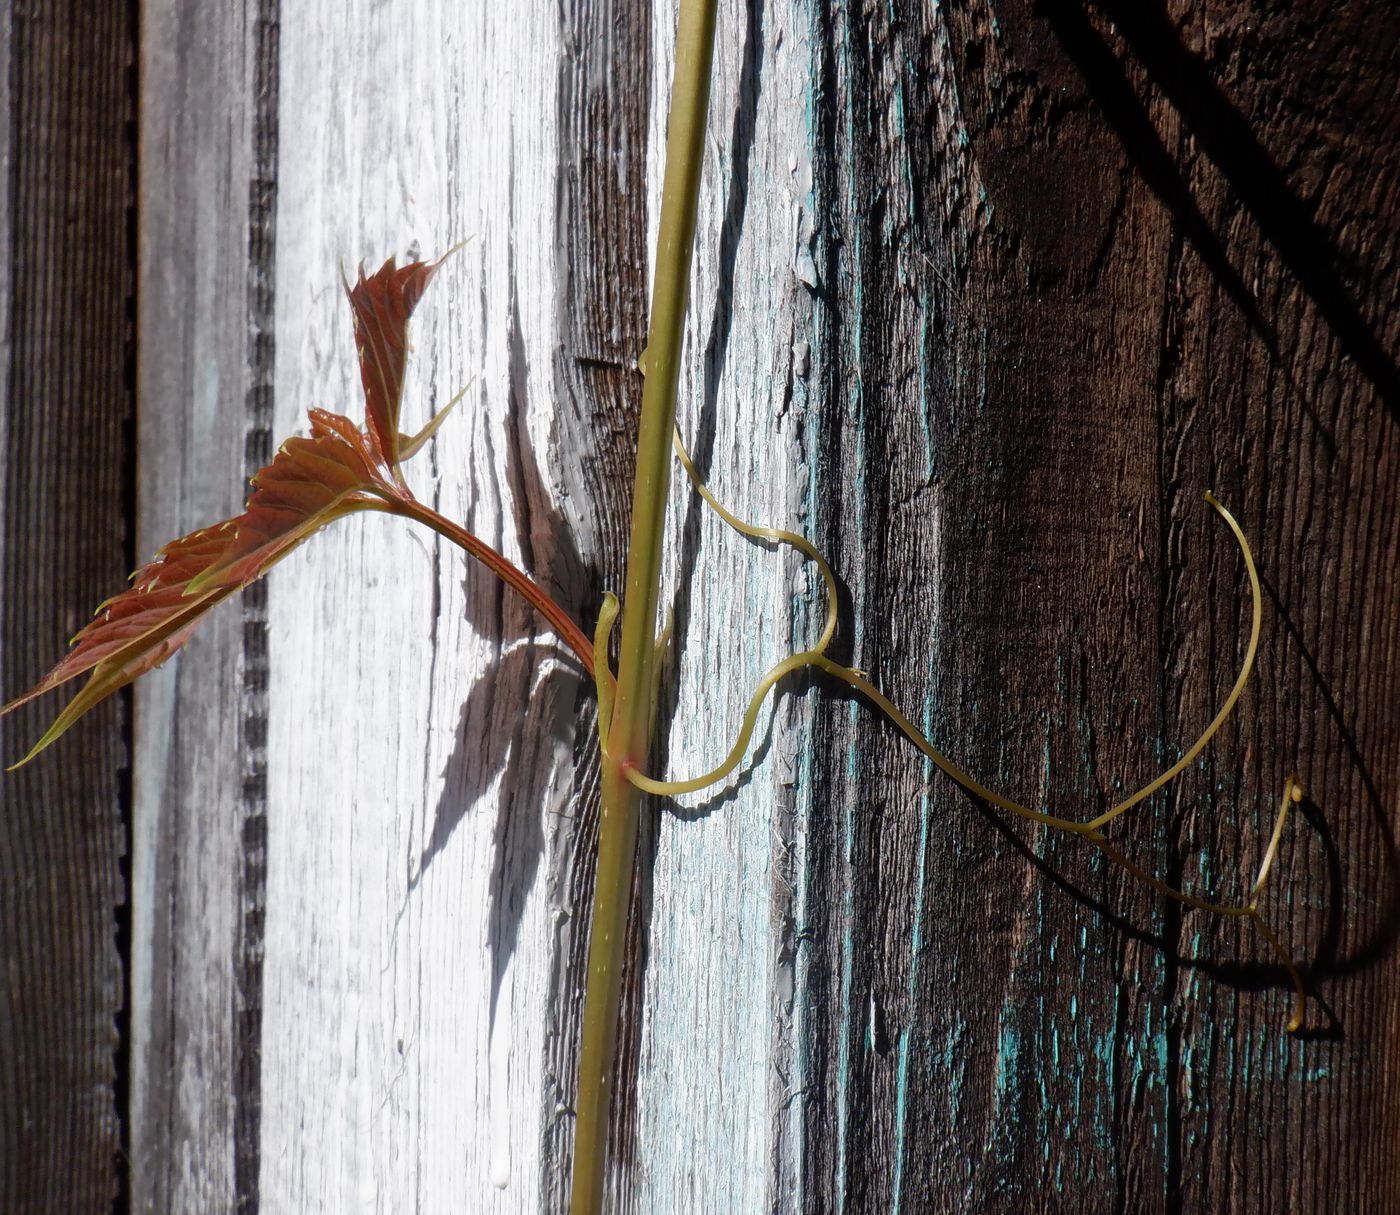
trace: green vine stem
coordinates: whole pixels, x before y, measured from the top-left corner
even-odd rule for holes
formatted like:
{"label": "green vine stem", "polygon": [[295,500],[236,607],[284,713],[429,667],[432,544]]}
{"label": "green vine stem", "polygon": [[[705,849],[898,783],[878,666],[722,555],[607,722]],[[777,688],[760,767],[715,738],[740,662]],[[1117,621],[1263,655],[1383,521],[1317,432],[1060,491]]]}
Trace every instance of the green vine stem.
{"label": "green vine stem", "polygon": [[617,680],[606,733],[602,733],[602,803],[577,1090],[571,1202],[572,1215],[594,1215],[602,1209],[620,999],[624,936],[632,886],[641,793],[626,774],[643,762],[650,749],[655,635],[662,543],[670,476],[670,452],[697,211],[716,21],[716,0],[680,0],[648,344],[638,363],[645,377],[639,432],[624,612]]}

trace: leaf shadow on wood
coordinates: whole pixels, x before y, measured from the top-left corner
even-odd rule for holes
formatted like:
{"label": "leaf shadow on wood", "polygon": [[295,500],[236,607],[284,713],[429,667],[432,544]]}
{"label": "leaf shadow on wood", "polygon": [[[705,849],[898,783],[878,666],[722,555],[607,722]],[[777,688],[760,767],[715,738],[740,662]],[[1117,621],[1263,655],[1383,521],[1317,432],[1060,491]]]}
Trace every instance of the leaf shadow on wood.
{"label": "leaf shadow on wood", "polygon": [[[556,648],[562,661],[541,662],[549,650],[534,643],[540,624],[530,609],[485,568],[473,562],[468,564],[463,583],[467,618],[479,633],[498,638],[497,655],[474,683],[460,710],[453,749],[443,770],[443,784],[429,834],[408,887],[411,893],[449,842],[470,807],[478,803],[499,775],[487,933],[491,955],[490,1023],[494,1027],[501,985],[518,943],[521,922],[545,852],[547,816],[560,810],[554,804],[555,756],[572,738],[582,675],[562,645]],[[506,473],[523,567],[562,604],[575,603],[584,580],[584,567],[570,529],[551,501],[526,424],[528,371],[516,302],[511,302],[507,423],[511,436]]]}
{"label": "leaf shadow on wood", "polygon": [[[1400,367],[1367,321],[1342,276],[1346,259],[1253,131],[1249,121],[1219,87],[1209,67],[1183,44],[1178,31],[1159,6],[1138,0],[1093,0],[1093,5],[1110,20],[1146,74],[1229,185],[1290,277],[1303,288],[1346,352],[1370,382],[1392,418],[1400,421]],[[1133,166],[1177,221],[1222,289],[1239,307],[1335,456],[1336,446],[1332,433],[1283,363],[1277,332],[1228,255],[1227,236],[1214,228],[1201,209],[1188,176],[1164,142],[1118,51],[1096,29],[1082,0],[1063,0],[1045,5],[1043,13],[1056,38],[1074,64]]]}

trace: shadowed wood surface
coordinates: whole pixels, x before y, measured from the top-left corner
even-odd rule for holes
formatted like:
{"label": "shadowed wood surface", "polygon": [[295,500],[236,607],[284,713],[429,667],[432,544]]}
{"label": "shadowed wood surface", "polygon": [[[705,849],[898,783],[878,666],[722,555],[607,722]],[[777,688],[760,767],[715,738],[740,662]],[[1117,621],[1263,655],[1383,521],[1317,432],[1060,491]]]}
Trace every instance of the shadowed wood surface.
{"label": "shadowed wood surface", "polygon": [[[1236,546],[1200,496],[1212,487],[1251,536],[1267,588],[1258,676],[1201,762],[1113,833],[1138,862],[1189,888],[1233,901],[1247,890],[1290,770],[1310,794],[1290,825],[1266,903],[1315,990],[1305,1034],[1286,1037],[1286,979],[1247,927],[1179,913],[1074,840],[1008,823],[960,795],[867,707],[812,679],[786,683],[739,775],[650,817],[639,865],[609,1200],[622,1211],[1386,1212],[1398,1205],[1392,1080],[1397,890],[1396,506],[1400,93],[1393,22],[1379,0],[1270,6],[1188,0],[839,5],[730,0],[721,9],[680,420],[701,470],[738,514],[811,535],[844,577],[842,651],[977,777],[1020,800],[1088,818],[1180,755],[1229,690],[1248,634],[1247,586]],[[122,721],[112,704],[4,787],[0,1099],[4,1210],[108,1209],[128,1066],[131,1208],[140,1211],[564,1210],[598,781],[590,689],[525,607],[440,541],[383,518],[340,522],[213,620],[136,698],[130,1032],[118,1042]],[[622,567],[675,12],[618,0],[488,8],[261,1],[228,11],[148,4],[141,28],[139,552],[235,510],[248,476],[315,405],[360,414],[358,377],[338,268],[466,245],[443,267],[416,317],[404,422],[469,386],[458,412],[407,470],[415,491],[541,578],[587,627]],[[125,296],[130,26],[75,32],[15,13],[9,21],[3,262],[5,691],[36,677],[127,566],[125,424]],[[690,777],[721,757],[761,672],[820,629],[821,587],[809,566],[729,534],[677,485],[656,771]],[[33,711],[6,721],[7,755],[38,730]]]}
{"label": "shadowed wood surface", "polygon": [[[330,531],[270,585],[269,853],[263,1055],[262,1198],[271,1210],[522,1210],[558,1207],[559,1167],[543,1153],[568,1101],[571,1059],[552,1050],[556,1018],[575,993],[554,977],[557,951],[570,951],[574,923],[569,891],[547,892],[545,878],[566,844],[579,676],[525,605],[454,549],[391,520],[370,517]],[[285,434],[312,401],[358,411],[359,376],[336,265],[419,249],[428,257],[468,241],[443,267],[416,314],[404,416],[410,428],[461,389],[467,398],[407,473],[414,491],[526,568],[549,578],[552,552],[568,540],[554,517],[547,452],[554,376],[557,73],[564,48],[553,9],[463,11],[415,5],[412,17],[366,3],[335,11],[285,6],[281,30],[277,426]],[[561,579],[573,607],[578,571]]]}
{"label": "shadowed wood surface", "polygon": [[[825,894],[810,922],[807,1194],[812,1209],[955,1211],[1387,1211],[1396,1207],[1395,1108],[1387,1060],[1394,1033],[1397,575],[1396,462],[1397,83],[1393,25],[1381,4],[1262,6],[1102,3],[850,7],[825,18],[813,71],[821,81],[818,267],[833,306],[822,311],[821,533],[852,588],[855,665],[870,669],[949,752],[995,788],[1087,818],[1174,760],[1211,717],[1237,671],[1249,620],[1240,558],[1200,497],[1210,487],[1238,514],[1258,553],[1269,596],[1258,677],[1217,742],[1180,782],[1113,832],[1137,859],[1172,881],[1238,901],[1262,855],[1285,774],[1296,768],[1312,798],[1291,824],[1266,905],[1318,991],[1304,1036],[1283,1035],[1288,990],[1262,943],[1241,927],[1163,906],[1075,841],[1007,824],[961,796],[869,714],[824,703],[819,718],[810,883]],[[870,1007],[884,1024],[872,1050]]]}
{"label": "shadowed wood surface", "polygon": [[[130,569],[133,247],[130,221],[134,172],[134,12],[121,3],[90,12],[82,4],[0,7],[0,401],[3,600],[0,621],[0,700],[18,694],[52,666],[59,649]],[[73,730],[63,757],[0,776],[0,1207],[16,1214],[108,1212],[118,1195],[124,1001],[119,945],[124,934],[127,760],[125,706],[112,700]],[[41,733],[54,705],[45,702],[3,719],[3,761],[13,764]]]}

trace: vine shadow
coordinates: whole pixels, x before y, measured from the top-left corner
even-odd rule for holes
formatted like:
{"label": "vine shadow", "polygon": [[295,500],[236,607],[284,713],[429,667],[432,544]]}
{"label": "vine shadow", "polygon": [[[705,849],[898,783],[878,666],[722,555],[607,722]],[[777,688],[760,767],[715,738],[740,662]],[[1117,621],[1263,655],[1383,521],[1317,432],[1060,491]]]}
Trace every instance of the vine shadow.
{"label": "vine shadow", "polygon": [[1378,837],[1385,868],[1385,889],[1381,912],[1368,938],[1346,956],[1340,953],[1343,923],[1342,899],[1345,891],[1343,859],[1320,806],[1309,798],[1300,807],[1322,842],[1331,891],[1327,924],[1314,963],[1313,972],[1320,978],[1343,978],[1377,965],[1392,955],[1400,938],[1400,849],[1376,781],[1336,692],[1322,670],[1300,627],[1270,581],[1261,575],[1261,583],[1290,643],[1301,657],[1349,764],[1361,785],[1365,808]]}
{"label": "vine shadow", "polygon": [[[1295,621],[1271,584],[1261,577],[1261,585],[1269,597],[1289,639],[1303,659],[1318,697],[1362,788],[1368,816],[1379,839],[1385,872],[1379,912],[1363,940],[1346,954],[1340,952],[1347,922],[1348,888],[1345,861],[1327,811],[1316,797],[1305,795],[1292,817],[1314,836],[1321,851],[1325,887],[1323,928],[1306,961],[1299,962],[1311,1004],[1322,1010],[1323,1024],[1307,1024],[1295,1036],[1304,1040],[1343,1039],[1345,1026],[1317,986],[1324,981],[1347,977],[1376,966],[1393,955],[1400,937],[1400,852],[1378,788],[1344,710]],[[1161,930],[1150,929],[1037,852],[1025,825],[959,787],[960,793],[1046,881],[1131,940],[1159,952],[1170,965],[1201,974],[1239,992],[1291,991],[1292,981],[1282,963],[1223,960],[1183,949],[1178,930],[1183,915],[1194,914],[1172,900],[1161,899],[1166,909]],[[825,691],[834,698],[875,713],[863,696],[838,681],[822,681]],[[905,742],[898,728],[881,716],[873,728],[886,732],[894,746]],[[1179,858],[1164,879],[1180,888],[1184,868]]]}
{"label": "vine shadow", "polygon": [[[713,457],[717,430],[719,388],[726,368],[733,321],[733,289],[738,250],[747,211],[751,161],[756,132],[757,111],[762,89],[764,0],[755,0],[747,6],[737,103],[731,124],[729,146],[733,149],[728,193],[720,235],[717,284],[712,304],[705,351],[701,407],[688,443],[695,466],[703,473]],[[698,565],[702,515],[706,509],[696,493],[688,496],[682,528],[677,568],[694,571]],[[672,596],[671,619],[674,638],[686,638],[693,611],[693,579],[683,579]],[[678,689],[673,679],[665,679],[658,702],[654,738],[665,740],[678,709]],[[658,741],[653,753],[654,771],[665,772],[670,755],[665,741]]]}

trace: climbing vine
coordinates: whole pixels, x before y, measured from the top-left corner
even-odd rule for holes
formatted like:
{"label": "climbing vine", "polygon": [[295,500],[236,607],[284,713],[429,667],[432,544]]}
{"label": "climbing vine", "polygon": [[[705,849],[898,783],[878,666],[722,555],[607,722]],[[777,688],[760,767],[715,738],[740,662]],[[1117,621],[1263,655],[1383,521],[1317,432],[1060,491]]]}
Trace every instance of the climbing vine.
{"label": "climbing vine", "polygon": [[[1251,588],[1251,626],[1238,676],[1217,714],[1174,764],[1117,804],[1086,817],[1024,804],[986,787],[937,748],[866,674],[835,661],[828,653],[840,626],[836,577],[821,553],[800,534],[744,522],[718,502],[692,463],[675,426],[677,385],[693,243],[715,18],[712,0],[684,0],[681,9],[650,336],[638,365],[646,374],[623,630],[616,674],[608,661],[609,640],[623,606],[610,592],[603,601],[592,639],[536,582],[471,533],[418,500],[406,484],[402,466],[428,443],[455,400],[411,436],[399,430],[410,317],[441,262],[393,262],[347,286],[364,394],[364,422],[323,410],[310,411],[309,436],[289,438],[256,477],[242,514],[169,543],[133,575],[131,586],[102,604],[61,661],[32,689],[3,706],[4,713],[85,674],[87,681],[20,763],[32,761],[92,706],[168,659],[215,606],[256,579],[325,526],[359,511],[389,513],[427,526],[485,565],[537,609],[595,682],[604,777],[603,806],[576,1109],[573,1204],[579,1215],[601,1209],[617,1025],[622,946],[642,793],[664,798],[705,790],[726,778],[745,758],[763,702],[786,676],[809,669],[859,694],[945,775],[972,796],[1040,827],[1076,836],[1147,885],[1196,912],[1248,920],[1288,972],[1295,993],[1287,1029],[1300,1028],[1307,1003],[1303,977],[1261,905],[1291,808],[1304,796],[1298,775],[1285,777],[1272,832],[1245,900],[1232,904],[1174,887],[1128,858],[1110,834],[1195,761],[1237,705],[1258,655],[1262,612],[1260,582],[1248,541],[1232,514],[1209,493],[1205,497],[1237,542]],[[754,543],[788,545],[816,565],[826,588],[826,619],[815,644],[781,660],[758,681],[728,753],[708,772],[683,779],[659,779],[643,772],[651,738],[656,662],[654,621],[672,452],[702,500],[733,530]]]}

